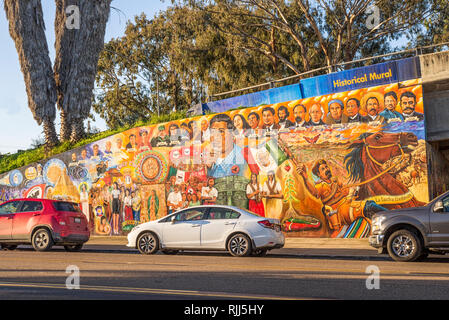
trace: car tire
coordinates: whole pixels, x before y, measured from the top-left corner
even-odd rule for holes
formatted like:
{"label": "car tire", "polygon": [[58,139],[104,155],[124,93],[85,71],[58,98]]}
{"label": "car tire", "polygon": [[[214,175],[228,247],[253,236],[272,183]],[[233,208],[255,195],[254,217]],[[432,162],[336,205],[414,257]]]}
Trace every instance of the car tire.
{"label": "car tire", "polygon": [[178,250],[164,250],[166,249],[160,251],[163,251],[161,252],[167,255],[175,255],[180,251]]}
{"label": "car tire", "polygon": [[396,261],[403,262],[410,262],[415,261],[421,257],[423,253],[422,244],[420,239],[418,235],[414,232],[406,229],[402,229],[395,232],[388,238],[387,247],[388,252],[391,258]]}
{"label": "car tire", "polygon": [[233,256],[238,257],[242,257],[250,255],[252,251],[252,247],[250,238],[246,235],[242,233],[240,233],[233,235],[228,241],[227,246],[229,253]]}
{"label": "car tire", "polygon": [[137,244],[137,248],[141,254],[149,255],[150,254],[155,254],[159,249],[159,242],[158,238],[154,233],[150,232],[145,232],[138,237]]}
{"label": "car tire", "polygon": [[262,257],[266,256],[268,252],[268,250],[266,249],[257,249],[252,252],[252,254],[253,256]]}
{"label": "car tire", "polygon": [[19,246],[15,245],[1,244],[0,243],[0,247],[1,249],[10,251],[14,250]]}
{"label": "car tire", "polygon": [[66,251],[71,252],[78,252],[82,250],[83,244],[79,244],[75,245],[65,245],[64,248]]}
{"label": "car tire", "polygon": [[53,245],[53,240],[51,234],[48,229],[47,229],[41,228],[43,229],[38,229],[33,235],[32,240],[32,244],[33,248],[37,251],[47,251],[51,249]]}

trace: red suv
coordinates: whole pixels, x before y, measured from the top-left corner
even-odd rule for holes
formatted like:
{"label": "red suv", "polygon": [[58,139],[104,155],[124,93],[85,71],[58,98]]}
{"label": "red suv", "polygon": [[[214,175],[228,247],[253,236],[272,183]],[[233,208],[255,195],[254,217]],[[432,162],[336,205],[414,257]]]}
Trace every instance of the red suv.
{"label": "red suv", "polygon": [[38,251],[45,251],[50,250],[53,245],[62,245],[68,251],[78,251],[82,249],[83,244],[89,240],[90,234],[88,227],[88,223],[86,218],[80,209],[78,204],[70,202],[44,199],[15,199],[6,202],[0,205],[0,244],[3,249],[14,250],[19,244],[30,244]]}

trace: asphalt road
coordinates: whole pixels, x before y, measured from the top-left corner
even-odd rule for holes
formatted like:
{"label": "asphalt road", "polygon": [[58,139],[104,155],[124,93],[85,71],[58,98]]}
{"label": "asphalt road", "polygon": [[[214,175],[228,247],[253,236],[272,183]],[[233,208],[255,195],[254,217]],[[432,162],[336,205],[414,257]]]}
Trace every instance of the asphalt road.
{"label": "asphalt road", "polygon": [[58,247],[43,253],[33,251],[30,247],[22,246],[14,251],[0,251],[0,300],[53,300],[94,299],[109,300],[122,299],[200,300],[283,300],[335,299],[352,300],[378,299],[385,300],[408,299],[431,300],[449,298],[449,256],[433,256],[425,262],[403,263],[394,262],[386,256],[360,255],[360,251],[354,250],[354,255],[350,254],[351,249],[347,249],[344,255],[333,255],[285,249],[274,251],[266,257],[235,258],[225,253],[180,253],[176,255],[167,255],[160,253],[150,256],[141,255],[135,250],[113,245],[87,245],[80,253],[69,253]]}

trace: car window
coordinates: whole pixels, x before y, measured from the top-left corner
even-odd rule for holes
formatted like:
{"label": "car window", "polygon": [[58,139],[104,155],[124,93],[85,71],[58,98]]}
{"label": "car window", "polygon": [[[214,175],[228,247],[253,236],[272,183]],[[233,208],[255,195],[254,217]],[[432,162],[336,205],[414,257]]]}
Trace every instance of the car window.
{"label": "car window", "polygon": [[191,221],[200,220],[204,219],[205,211],[204,209],[189,209],[191,210],[186,210],[179,213],[175,215],[175,221]]}
{"label": "car window", "polygon": [[53,202],[53,207],[54,205],[55,210],[59,211],[72,212],[81,212],[81,211],[78,205],[74,203],[69,202],[65,202],[57,201],[55,202]]}
{"label": "car window", "polygon": [[240,213],[237,212],[231,209],[221,208],[211,208],[210,210],[208,219],[213,219],[211,220],[220,219],[237,219],[240,217]]}
{"label": "car window", "polygon": [[20,201],[13,201],[4,204],[0,206],[0,215],[3,214],[7,214],[16,213],[18,208],[20,204]]}
{"label": "car window", "polygon": [[449,212],[449,196],[444,198],[443,198],[442,202],[443,201],[444,212]]}
{"label": "car window", "polygon": [[39,201],[24,201],[24,203],[20,211],[23,212],[30,212],[41,211],[43,208],[43,206],[41,202]]}

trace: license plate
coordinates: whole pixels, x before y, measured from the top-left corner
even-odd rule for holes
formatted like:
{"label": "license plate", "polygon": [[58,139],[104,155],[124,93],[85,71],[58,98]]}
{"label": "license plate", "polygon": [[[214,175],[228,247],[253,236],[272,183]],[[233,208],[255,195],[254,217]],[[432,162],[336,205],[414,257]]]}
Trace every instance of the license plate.
{"label": "license plate", "polygon": [[81,218],[77,217],[75,217],[74,220],[75,223],[81,223]]}

